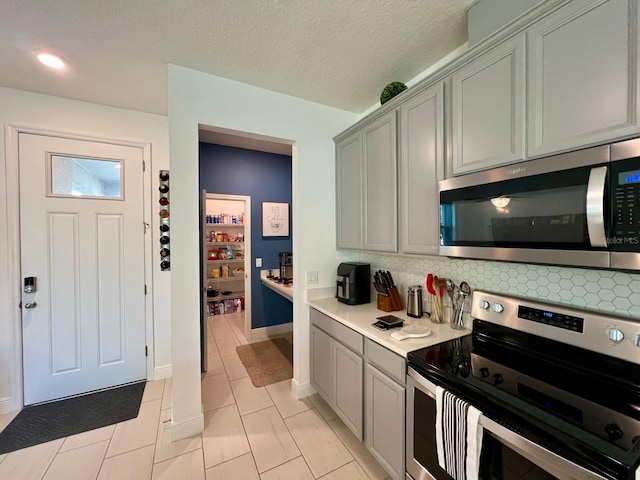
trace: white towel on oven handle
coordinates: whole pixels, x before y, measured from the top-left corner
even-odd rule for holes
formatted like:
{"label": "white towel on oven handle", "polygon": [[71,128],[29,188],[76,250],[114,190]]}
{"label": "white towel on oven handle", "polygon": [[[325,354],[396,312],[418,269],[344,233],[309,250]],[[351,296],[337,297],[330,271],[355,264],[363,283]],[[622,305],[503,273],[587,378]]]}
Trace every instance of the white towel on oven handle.
{"label": "white towel on oven handle", "polygon": [[438,386],[436,390],[436,443],[439,466],[456,480],[478,480],[479,460],[482,444],[483,429],[480,423],[481,411],[449,392]]}

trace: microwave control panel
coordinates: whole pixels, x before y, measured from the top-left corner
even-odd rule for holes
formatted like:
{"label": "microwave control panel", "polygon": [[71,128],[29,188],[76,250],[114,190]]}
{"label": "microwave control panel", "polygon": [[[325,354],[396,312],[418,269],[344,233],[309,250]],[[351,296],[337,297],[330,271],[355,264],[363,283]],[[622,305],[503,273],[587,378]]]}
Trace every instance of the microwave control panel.
{"label": "microwave control panel", "polygon": [[640,251],[640,158],[619,161],[612,165],[612,181],[611,196],[612,222],[611,235],[608,242],[614,251]]}

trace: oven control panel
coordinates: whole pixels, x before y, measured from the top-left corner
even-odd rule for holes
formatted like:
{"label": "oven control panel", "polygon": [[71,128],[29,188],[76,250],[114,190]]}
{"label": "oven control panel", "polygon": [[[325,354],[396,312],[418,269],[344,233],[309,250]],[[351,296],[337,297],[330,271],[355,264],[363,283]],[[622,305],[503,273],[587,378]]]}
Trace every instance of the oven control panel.
{"label": "oven control panel", "polygon": [[621,359],[640,365],[640,322],[634,319],[622,317],[592,310],[580,309],[557,303],[548,303],[526,298],[479,290],[474,290],[471,304],[471,317],[507,327]]}
{"label": "oven control panel", "polygon": [[518,317],[535,322],[542,323],[547,325],[565,329],[581,333],[584,331],[584,319],[580,317],[558,313],[548,310],[544,310],[520,305],[518,308]]}

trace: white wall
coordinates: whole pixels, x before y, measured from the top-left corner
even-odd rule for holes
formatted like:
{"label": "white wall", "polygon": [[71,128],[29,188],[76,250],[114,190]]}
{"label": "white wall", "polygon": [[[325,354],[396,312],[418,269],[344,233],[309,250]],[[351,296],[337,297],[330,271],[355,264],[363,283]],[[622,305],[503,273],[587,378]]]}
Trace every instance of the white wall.
{"label": "white wall", "polygon": [[[175,320],[172,331],[173,349],[173,438],[197,432],[200,410],[200,382],[198,340],[199,297],[198,264],[198,124],[206,125],[286,140],[293,144],[293,252],[295,256],[294,278],[303,279],[305,270],[318,270],[320,285],[332,285],[341,255],[335,248],[335,170],[333,137],[358,120],[357,115],[255,87],[176,66],[169,65],[169,122],[172,201],[172,249],[172,315]],[[304,282],[297,281],[294,288],[294,385],[302,389],[309,384],[308,326],[308,308],[304,303]]]}
{"label": "white wall", "polygon": [[[153,334],[154,348],[152,352],[156,376],[171,375],[170,300],[170,274],[159,270],[158,187],[158,169],[168,168],[168,122],[166,117],[71,100],[0,87],[0,123],[3,129],[8,125],[33,128],[78,135],[151,144],[151,172],[152,186],[147,198],[151,203],[152,213],[151,221],[153,276],[153,303],[154,317]],[[10,211],[16,206],[7,202],[7,187],[17,188],[7,184],[6,166],[7,160],[6,137],[2,134],[0,138],[0,228],[0,413],[21,406],[15,404],[16,375],[13,361],[16,354],[20,356],[21,346],[14,344],[16,333],[15,315],[20,297],[20,278],[10,278],[10,264],[13,260],[17,225],[7,225]],[[147,374],[153,379],[154,370]],[[19,273],[19,265],[14,270]]]}

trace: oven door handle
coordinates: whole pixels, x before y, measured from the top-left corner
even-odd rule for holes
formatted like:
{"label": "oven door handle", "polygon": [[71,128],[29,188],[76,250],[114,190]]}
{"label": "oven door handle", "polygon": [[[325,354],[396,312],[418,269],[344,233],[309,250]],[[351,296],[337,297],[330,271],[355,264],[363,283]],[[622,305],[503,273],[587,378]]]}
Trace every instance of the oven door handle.
{"label": "oven door handle", "polygon": [[586,195],[586,212],[588,233],[591,247],[607,247],[607,240],[605,231],[604,206],[604,199],[607,171],[607,166],[591,168]]}

